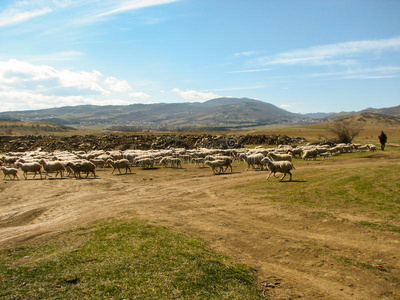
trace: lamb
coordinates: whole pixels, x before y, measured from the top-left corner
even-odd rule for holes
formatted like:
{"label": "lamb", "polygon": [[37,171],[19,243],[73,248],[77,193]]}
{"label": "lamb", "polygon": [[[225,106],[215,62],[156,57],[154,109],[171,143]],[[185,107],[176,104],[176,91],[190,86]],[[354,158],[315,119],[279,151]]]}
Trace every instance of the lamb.
{"label": "lamb", "polygon": [[42,165],[45,172],[46,172],[46,176],[45,179],[49,174],[47,173],[52,172],[56,172],[55,178],[58,174],[60,174],[60,178],[62,178],[65,171],[65,168],[61,161],[54,161],[48,162],[43,159],[39,160],[38,163]]}
{"label": "lamb", "polygon": [[36,176],[38,172],[40,175],[40,179],[42,179],[42,175],[41,171],[42,167],[38,162],[24,163],[19,162],[15,163],[15,166],[19,168],[23,171],[23,175],[26,181],[27,177],[27,175],[29,172],[33,172],[35,173],[33,177],[34,179]]}
{"label": "lamb", "polygon": [[258,165],[262,170],[263,166],[263,165],[261,161],[264,157],[264,155],[260,153],[258,154],[247,155],[243,153],[238,157],[247,163],[247,166],[246,171],[248,170],[251,165],[255,170],[254,164]]}
{"label": "lamb", "polygon": [[288,173],[290,176],[289,182],[290,181],[292,180],[292,175],[290,171],[295,168],[292,162],[287,161],[283,161],[273,162],[268,158],[264,158],[263,161],[264,165],[265,163],[270,171],[270,173],[266,179],[268,180],[271,174],[278,178],[275,173],[277,172],[282,173],[284,173],[283,177],[280,180],[281,182]]}
{"label": "lamb", "polygon": [[[15,168],[9,168],[2,166],[1,169],[3,171],[4,177],[4,181],[6,178],[6,176],[10,176],[8,177],[12,180],[14,180],[16,177],[19,181],[18,174],[17,176],[18,170]],[[13,178],[11,178],[11,175],[13,175]]]}
{"label": "lamb", "polygon": [[267,156],[268,158],[274,161],[292,161],[292,155],[288,154],[278,154],[273,152],[269,152]]}
{"label": "lamb", "polygon": [[111,174],[113,174],[116,169],[118,169],[120,174],[121,174],[121,168],[125,168],[125,173],[126,175],[129,169],[129,172],[132,172],[130,168],[130,162],[126,159],[122,159],[115,161],[111,160],[113,159],[108,159],[107,162],[108,163],[113,166],[113,170]]}
{"label": "lamb", "polygon": [[69,167],[73,170],[75,178],[76,177],[81,178],[81,172],[83,172],[87,174],[86,177],[87,179],[89,175],[89,173],[93,173],[93,177],[96,178],[95,169],[96,168],[94,164],[88,161],[83,161],[77,163],[69,162],[67,163],[67,167]]}

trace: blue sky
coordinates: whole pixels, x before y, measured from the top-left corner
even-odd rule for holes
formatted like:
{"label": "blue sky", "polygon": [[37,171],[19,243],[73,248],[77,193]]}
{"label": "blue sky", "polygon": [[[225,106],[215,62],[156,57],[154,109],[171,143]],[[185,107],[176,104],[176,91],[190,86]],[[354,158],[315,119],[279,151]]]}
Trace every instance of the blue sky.
{"label": "blue sky", "polygon": [[79,0],[32,0],[16,1],[0,0],[0,111],[25,110],[87,104],[96,105],[171,102],[200,102],[219,97],[246,97],[268,102],[292,112],[337,112],[396,106],[400,104],[400,1],[312,0],[279,1],[265,0]]}

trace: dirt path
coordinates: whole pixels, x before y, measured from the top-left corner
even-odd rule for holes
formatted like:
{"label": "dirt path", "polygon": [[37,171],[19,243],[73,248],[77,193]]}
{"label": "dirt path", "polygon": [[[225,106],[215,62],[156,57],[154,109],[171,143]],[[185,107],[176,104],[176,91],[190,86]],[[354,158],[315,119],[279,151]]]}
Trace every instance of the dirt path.
{"label": "dirt path", "polygon": [[[291,299],[301,297],[308,299],[400,299],[400,250],[400,234],[387,231],[378,231],[368,227],[361,227],[352,222],[345,222],[340,218],[323,218],[314,215],[305,209],[292,209],[284,204],[247,196],[235,188],[238,184],[245,185],[266,177],[266,172],[244,171],[245,167],[241,165],[234,168],[234,174],[213,176],[208,168],[196,169],[186,164],[183,170],[164,169],[142,170],[135,168],[134,174],[122,175],[111,175],[109,169],[98,172],[100,178],[79,180],[67,179],[4,181],[0,182],[0,247],[5,248],[33,242],[46,240],[63,231],[85,225],[95,220],[113,217],[137,217],[146,219],[155,224],[174,228],[203,239],[212,247],[254,268],[267,293],[274,299]],[[354,267],[354,263],[346,264],[339,261],[348,259],[354,262],[381,261],[395,269],[390,273],[383,270]],[[326,162],[323,167],[338,167]],[[310,167],[304,164],[297,171]],[[369,163],[381,163],[378,159]]]}

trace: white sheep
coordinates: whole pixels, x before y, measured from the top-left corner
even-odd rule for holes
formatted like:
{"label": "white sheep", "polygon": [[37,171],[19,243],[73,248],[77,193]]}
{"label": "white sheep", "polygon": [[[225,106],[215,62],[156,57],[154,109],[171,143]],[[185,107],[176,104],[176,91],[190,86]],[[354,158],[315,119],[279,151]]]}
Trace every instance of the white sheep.
{"label": "white sheep", "polygon": [[204,167],[204,163],[205,159],[201,157],[196,157],[192,158],[191,162],[193,163],[194,161],[194,166],[195,168],[198,164],[199,168],[201,163],[201,167]]}
{"label": "white sheep", "polygon": [[113,170],[111,174],[113,174],[116,169],[118,169],[120,174],[121,174],[121,170],[119,169],[123,168],[121,169],[125,168],[125,173],[126,175],[129,169],[129,172],[132,172],[130,168],[130,164],[129,160],[125,159],[121,159],[116,161],[111,160],[113,159],[108,159],[107,162],[108,163],[113,167]]}
{"label": "white sheep", "polygon": [[47,161],[43,159],[39,160],[38,163],[42,165],[44,170],[46,173],[46,177],[49,176],[48,172],[56,172],[55,178],[58,174],[60,174],[60,178],[62,178],[65,171],[65,168],[62,162],[58,161]]}
{"label": "white sheep", "polygon": [[153,168],[154,163],[152,159],[148,158],[142,158],[144,159],[140,159],[135,162],[137,166],[138,164],[142,169],[147,168]]}
{"label": "white sheep", "polygon": [[182,159],[178,158],[171,158],[170,161],[171,167],[174,168],[182,168]]}
{"label": "white sheep", "polygon": [[[1,169],[3,171],[4,177],[4,181],[6,178],[6,176],[10,176],[8,177],[12,180],[14,180],[16,177],[19,181],[18,174],[17,176],[18,170],[15,168],[9,168],[2,166]],[[11,178],[11,175],[13,175],[13,178]]]}
{"label": "white sheep", "polygon": [[211,161],[207,160],[203,163],[211,167],[212,170],[214,174],[220,174],[224,165],[225,161],[223,160],[215,160]]}
{"label": "white sheep", "polygon": [[292,175],[290,171],[295,168],[293,164],[292,163],[287,161],[283,161],[273,162],[267,158],[265,158],[262,160],[264,164],[266,164],[268,168],[270,171],[270,173],[266,179],[268,180],[271,174],[275,175],[273,176],[277,178],[278,178],[275,173],[277,172],[282,173],[284,174],[280,181],[282,181],[284,177],[289,173],[290,177],[289,181],[293,180],[292,179]]}
{"label": "white sheep", "polygon": [[293,157],[297,157],[298,155],[298,158],[301,158],[302,150],[301,148],[291,148],[293,149],[288,149],[287,152],[287,154],[291,154]]}
{"label": "white sheep", "polygon": [[331,156],[329,152],[324,152],[326,153],[320,153],[319,155],[325,159],[323,160],[327,159],[330,159],[330,155]]}
{"label": "white sheep", "polygon": [[42,167],[38,162],[24,163],[18,162],[14,164],[16,165],[15,166],[19,168],[23,171],[23,175],[25,179],[27,179],[27,175],[30,171],[31,172],[35,173],[33,177],[34,179],[36,176],[38,172],[40,175],[40,179],[42,179],[42,175],[41,171]]}
{"label": "white sheep", "polygon": [[104,159],[100,158],[96,157],[98,158],[93,158],[88,160],[93,163],[96,167],[97,168],[102,167],[100,168],[104,168],[106,164],[106,161]]}
{"label": "white sheep", "polygon": [[76,178],[81,178],[81,172],[86,173],[86,178],[88,178],[89,174],[89,173],[93,173],[93,177],[96,177],[95,171],[95,167],[96,168],[94,164],[88,161],[85,160],[81,162],[68,162],[67,165],[69,167],[72,169]]}
{"label": "white sheep", "polygon": [[315,160],[315,158],[316,158],[318,154],[318,150],[314,149],[310,150],[306,150],[303,152],[302,159],[304,160],[311,159],[311,158]]}
{"label": "white sheep", "polygon": [[261,170],[263,167],[262,160],[264,157],[264,155],[260,153],[257,154],[247,155],[243,153],[238,157],[247,163],[247,166],[246,171],[248,170],[250,166],[252,166],[254,170],[255,169],[254,165],[256,165],[260,166]]}
{"label": "white sheep", "polygon": [[278,154],[273,152],[269,152],[267,156],[268,158],[274,161],[292,161],[292,155],[288,154]]}

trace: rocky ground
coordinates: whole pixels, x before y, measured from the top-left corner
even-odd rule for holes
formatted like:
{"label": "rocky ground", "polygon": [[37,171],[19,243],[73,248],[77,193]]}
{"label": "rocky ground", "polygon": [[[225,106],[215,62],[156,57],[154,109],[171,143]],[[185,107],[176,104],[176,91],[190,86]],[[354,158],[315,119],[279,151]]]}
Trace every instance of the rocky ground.
{"label": "rocky ground", "polygon": [[16,136],[0,136],[0,152],[31,151],[39,149],[43,151],[51,152],[57,150],[75,151],[80,150],[87,151],[101,149],[106,150],[113,150],[140,149],[144,150],[153,149],[165,149],[169,147],[174,147],[190,149],[195,148],[214,148],[223,149],[239,147],[246,145],[258,145],[301,144],[307,141],[301,137],[291,137],[280,135],[267,135],[263,134],[255,135],[236,135],[223,134],[219,135],[203,134],[159,134],[133,135],[119,135],[109,134],[107,135],[87,135],[83,136],[79,135],[67,136],[42,135]]}

